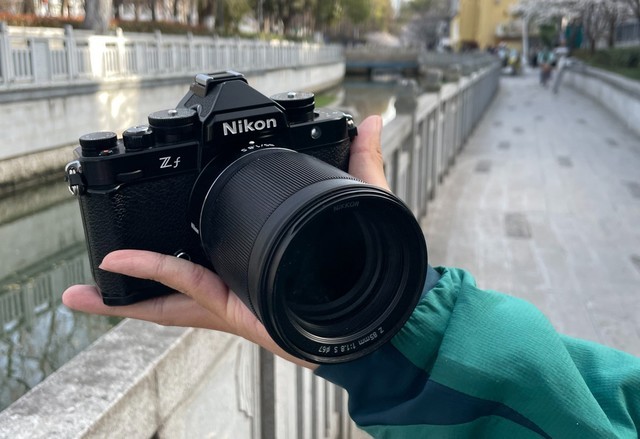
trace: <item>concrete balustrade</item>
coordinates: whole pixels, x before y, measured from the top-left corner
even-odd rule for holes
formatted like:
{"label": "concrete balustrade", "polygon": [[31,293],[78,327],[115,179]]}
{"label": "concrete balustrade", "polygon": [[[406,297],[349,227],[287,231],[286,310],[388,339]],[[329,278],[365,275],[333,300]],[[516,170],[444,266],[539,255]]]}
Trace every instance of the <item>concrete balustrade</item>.
{"label": "concrete balustrade", "polygon": [[382,139],[382,148],[387,178],[394,193],[404,200],[419,219],[427,213],[428,200],[436,196],[437,188],[466,140],[495,94],[499,83],[500,70],[495,64],[480,70],[453,83],[445,84],[438,93],[429,93],[416,96],[409,91],[395,103],[399,115],[384,127]]}

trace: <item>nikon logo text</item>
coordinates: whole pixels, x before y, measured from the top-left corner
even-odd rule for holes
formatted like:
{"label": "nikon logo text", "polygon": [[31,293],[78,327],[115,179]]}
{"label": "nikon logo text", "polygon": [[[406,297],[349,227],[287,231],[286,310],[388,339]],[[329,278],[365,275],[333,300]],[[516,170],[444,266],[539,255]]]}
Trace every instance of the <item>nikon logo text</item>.
{"label": "nikon logo text", "polygon": [[277,122],[275,118],[263,120],[250,121],[246,119],[233,121],[229,123],[225,122],[223,124],[223,133],[225,136],[264,130],[267,129],[274,128],[277,126]]}
{"label": "nikon logo text", "polygon": [[334,212],[347,208],[353,208],[358,207],[359,203],[359,201],[352,201],[350,202],[346,202],[342,204],[334,206],[333,209]]}

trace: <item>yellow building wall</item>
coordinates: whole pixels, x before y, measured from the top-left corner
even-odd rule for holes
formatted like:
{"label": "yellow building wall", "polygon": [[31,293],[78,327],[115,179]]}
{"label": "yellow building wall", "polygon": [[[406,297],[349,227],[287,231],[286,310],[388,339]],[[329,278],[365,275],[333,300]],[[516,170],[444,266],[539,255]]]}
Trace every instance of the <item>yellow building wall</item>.
{"label": "yellow building wall", "polygon": [[517,36],[511,35],[508,37],[495,35],[498,25],[507,23],[513,20],[510,13],[511,7],[517,3],[517,0],[459,0],[459,7],[457,15],[453,18],[451,27],[457,26],[457,36],[451,35],[453,44],[454,43],[458,49],[464,43],[469,43],[473,42],[477,43],[480,49],[485,49],[490,46],[494,46],[504,41],[511,47],[519,47],[521,42]]}
{"label": "yellow building wall", "polygon": [[458,21],[459,29],[459,37],[462,42],[475,41],[478,31],[479,20],[477,20],[478,10],[478,0],[459,0],[459,7]]}

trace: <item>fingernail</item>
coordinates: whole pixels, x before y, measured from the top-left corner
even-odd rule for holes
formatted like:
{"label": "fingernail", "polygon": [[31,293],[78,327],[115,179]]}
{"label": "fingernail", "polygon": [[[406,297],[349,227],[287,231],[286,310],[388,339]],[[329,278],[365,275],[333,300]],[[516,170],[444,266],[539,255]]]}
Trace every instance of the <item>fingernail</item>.
{"label": "fingernail", "polygon": [[103,267],[105,267],[105,265],[106,255],[105,258],[104,257],[102,261],[99,265],[98,268],[102,270],[109,271]]}

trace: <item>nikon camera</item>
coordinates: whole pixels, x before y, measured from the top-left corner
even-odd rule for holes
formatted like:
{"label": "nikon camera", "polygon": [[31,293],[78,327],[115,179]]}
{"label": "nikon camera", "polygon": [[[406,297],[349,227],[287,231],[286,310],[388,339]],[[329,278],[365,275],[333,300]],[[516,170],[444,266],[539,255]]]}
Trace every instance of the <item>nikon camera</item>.
{"label": "nikon camera", "polygon": [[187,259],[215,271],[258,318],[278,345],[294,356],[317,363],[332,363],[352,360],[366,354],[388,341],[405,323],[421,295],[426,276],[427,258],[424,236],[410,210],[398,198],[383,189],[366,184],[347,173],[350,144],[358,132],[351,117],[343,112],[315,107],[313,93],[291,91],[268,98],[249,86],[242,74],[230,71],[197,75],[189,91],[175,108],[150,113],[147,124],[126,129],[120,139],[114,132],[95,132],[81,136],[74,160],[67,165],[66,174],[70,189],[78,196],[93,275],[106,305],[125,305],[172,292],[166,287],[155,282],[102,271],[98,268],[105,255],[117,249],[144,249]]}

